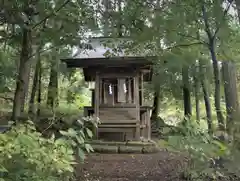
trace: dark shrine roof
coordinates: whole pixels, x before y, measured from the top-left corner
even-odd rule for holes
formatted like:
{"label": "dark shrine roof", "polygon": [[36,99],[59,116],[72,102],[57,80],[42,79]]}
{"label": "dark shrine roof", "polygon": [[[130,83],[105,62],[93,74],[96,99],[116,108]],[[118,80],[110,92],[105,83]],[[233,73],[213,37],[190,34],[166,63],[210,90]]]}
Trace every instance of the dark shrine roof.
{"label": "dark shrine roof", "polygon": [[[125,53],[123,49],[118,49],[118,47],[116,52],[115,44],[113,48],[110,48],[105,45],[104,42],[107,39],[99,38],[101,39],[93,38],[95,39],[91,39],[87,45],[87,49],[78,48],[73,56],[74,57],[60,59],[64,62],[65,62],[68,68],[83,68],[85,79],[87,81],[92,81],[96,71],[103,68],[127,68],[132,69],[137,68],[139,69],[150,70],[150,71],[152,75],[151,66],[153,64],[152,60],[155,58],[153,57],[148,57],[141,55],[137,56],[128,54]],[[145,80],[148,81],[147,79],[152,79],[148,78]],[[113,42],[116,43],[116,41]]]}
{"label": "dark shrine roof", "polygon": [[151,60],[147,58],[143,57],[111,57],[109,58],[85,58],[79,59],[81,58],[75,59],[62,59],[62,61],[66,63],[68,68],[83,68],[84,78],[85,76],[85,81],[93,81],[95,80],[95,76],[97,71],[102,70],[106,72],[111,69],[114,72],[124,71],[126,69],[130,71],[133,71],[137,69],[146,70],[148,71],[148,73],[144,75],[144,81],[151,81],[152,77],[152,70],[151,65],[153,64]]}

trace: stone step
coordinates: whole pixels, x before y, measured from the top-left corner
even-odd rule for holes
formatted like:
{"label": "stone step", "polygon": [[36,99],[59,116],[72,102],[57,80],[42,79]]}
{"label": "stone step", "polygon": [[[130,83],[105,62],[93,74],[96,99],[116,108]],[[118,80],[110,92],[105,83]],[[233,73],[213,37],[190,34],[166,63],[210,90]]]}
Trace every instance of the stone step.
{"label": "stone step", "polygon": [[116,153],[120,154],[129,153],[137,153],[142,154],[158,152],[159,150],[159,148],[155,142],[140,142],[142,141],[136,142],[132,141],[126,142],[113,142],[96,140],[94,141],[89,142],[93,148],[95,152],[102,153]]}

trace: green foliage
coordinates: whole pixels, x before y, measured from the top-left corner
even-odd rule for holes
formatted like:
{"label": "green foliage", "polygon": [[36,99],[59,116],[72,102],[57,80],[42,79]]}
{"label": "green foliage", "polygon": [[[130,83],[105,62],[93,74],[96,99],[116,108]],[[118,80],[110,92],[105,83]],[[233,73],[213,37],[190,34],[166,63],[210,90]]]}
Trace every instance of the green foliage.
{"label": "green foliage", "polygon": [[[11,92],[14,87],[14,76],[16,72],[16,68],[13,55],[15,53],[13,49],[9,48],[5,48],[5,51],[0,51],[0,85],[1,85],[0,89],[0,93],[7,92]],[[1,46],[0,46],[2,50],[5,47]]]}
{"label": "green foliage", "polygon": [[73,150],[69,143],[61,139],[55,140],[53,136],[51,139],[46,139],[42,137],[40,133],[36,132],[36,131],[33,125],[26,124],[22,124],[13,127],[10,132],[5,133],[0,135],[1,148],[1,155],[0,159],[2,176],[3,180],[7,181],[20,180],[32,180],[36,181],[45,180],[49,181],[60,180],[69,180],[72,176],[74,160]]}
{"label": "green foliage", "polygon": [[[84,125],[82,121],[77,121],[81,125],[74,128],[70,128],[66,131],[61,131],[63,137],[55,139],[54,135],[49,139],[44,138],[41,133],[37,132],[32,122],[30,122],[23,124],[19,124],[12,126],[11,130],[3,134],[0,134],[0,148],[1,152],[0,159],[0,169],[1,179],[4,181],[16,181],[20,180],[27,181],[44,181],[42,180],[51,181],[67,181],[72,179],[74,175],[74,165],[76,160],[75,155],[75,149],[77,148],[81,160],[84,160],[85,156],[85,152],[93,151],[92,147],[88,144],[85,143],[85,140],[92,137],[92,131],[82,126]],[[84,119],[89,123],[91,122]]]}
{"label": "green foliage", "polygon": [[239,176],[238,172],[239,162],[238,158],[239,156],[239,151],[230,144],[223,140],[219,139],[219,137],[209,135],[206,131],[205,131],[193,120],[185,120],[184,122],[179,124],[179,125],[175,130],[168,138],[167,145],[171,148],[175,150],[180,151],[185,154],[190,158],[189,168],[184,172],[184,177],[190,180],[196,181],[197,180],[205,180],[210,178],[214,180],[221,178],[225,180]]}
{"label": "green foliage", "polygon": [[85,157],[84,151],[85,152],[93,152],[93,149],[90,144],[86,143],[85,141],[93,138],[93,133],[91,130],[91,128],[96,128],[99,122],[99,121],[93,118],[89,117],[85,118],[85,117],[80,120],[78,120],[72,123],[73,127],[74,128],[70,128],[66,131],[60,131],[60,132],[64,137],[64,138],[70,142],[72,146],[77,148],[78,150],[79,157],[83,160]]}
{"label": "green foliage", "polygon": [[[67,104],[72,104],[79,108],[84,108],[82,107],[90,104],[90,92],[87,86],[88,86],[86,82],[84,80],[84,76],[83,78],[82,72],[73,70],[75,71],[71,71],[67,78],[66,79],[66,75],[63,74],[61,77],[61,86],[59,87],[60,93],[60,98],[63,98],[61,99],[66,100]],[[68,89],[65,88],[68,87]]]}

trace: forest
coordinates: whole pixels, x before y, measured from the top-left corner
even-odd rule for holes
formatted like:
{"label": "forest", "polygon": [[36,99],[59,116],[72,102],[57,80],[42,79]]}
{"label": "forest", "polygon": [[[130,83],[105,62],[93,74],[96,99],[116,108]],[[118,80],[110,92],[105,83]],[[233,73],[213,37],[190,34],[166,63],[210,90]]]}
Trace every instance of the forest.
{"label": "forest", "polygon": [[[203,181],[240,180],[239,160],[240,150],[239,94],[240,86],[239,81],[240,69],[239,65],[240,41],[240,0],[50,0],[0,0],[0,7],[0,153],[0,181],[79,181],[116,180],[143,181],[148,180],[165,181],[182,180]],[[145,155],[137,154],[126,154],[120,155],[108,154],[96,155],[90,141],[94,138],[94,131],[87,126],[98,127],[98,120],[83,116],[83,107],[91,104],[91,95],[90,86],[84,79],[83,70],[74,68],[68,68],[61,58],[72,57],[80,50],[89,49],[87,40],[92,37],[111,37],[113,41],[117,38],[128,38],[129,42],[120,46],[128,52],[135,55],[154,56],[152,81],[144,84],[144,101],[152,107],[151,122],[156,144],[160,147],[159,153]]]}

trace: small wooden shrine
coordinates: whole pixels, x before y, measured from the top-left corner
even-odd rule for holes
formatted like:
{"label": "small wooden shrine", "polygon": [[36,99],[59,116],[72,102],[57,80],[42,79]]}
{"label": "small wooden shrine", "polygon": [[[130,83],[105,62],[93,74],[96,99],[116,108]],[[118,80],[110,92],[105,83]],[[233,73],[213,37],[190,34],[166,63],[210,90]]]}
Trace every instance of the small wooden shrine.
{"label": "small wooden shrine", "polygon": [[151,123],[150,121],[151,107],[144,105],[143,88],[143,81],[151,81],[152,75],[152,71],[151,67],[152,63],[150,59],[143,56],[125,56],[123,52],[107,57],[104,53],[113,51],[109,48],[106,48],[100,40],[105,40],[103,39],[96,38],[89,41],[92,49],[81,53],[72,58],[61,59],[66,63],[68,68],[82,68],[84,73],[85,81],[95,82],[95,87],[92,91],[92,105],[84,108],[84,112],[85,116],[95,116],[99,118],[101,123],[96,130],[96,135],[97,139],[109,141],[126,141],[146,139],[151,140]]}

